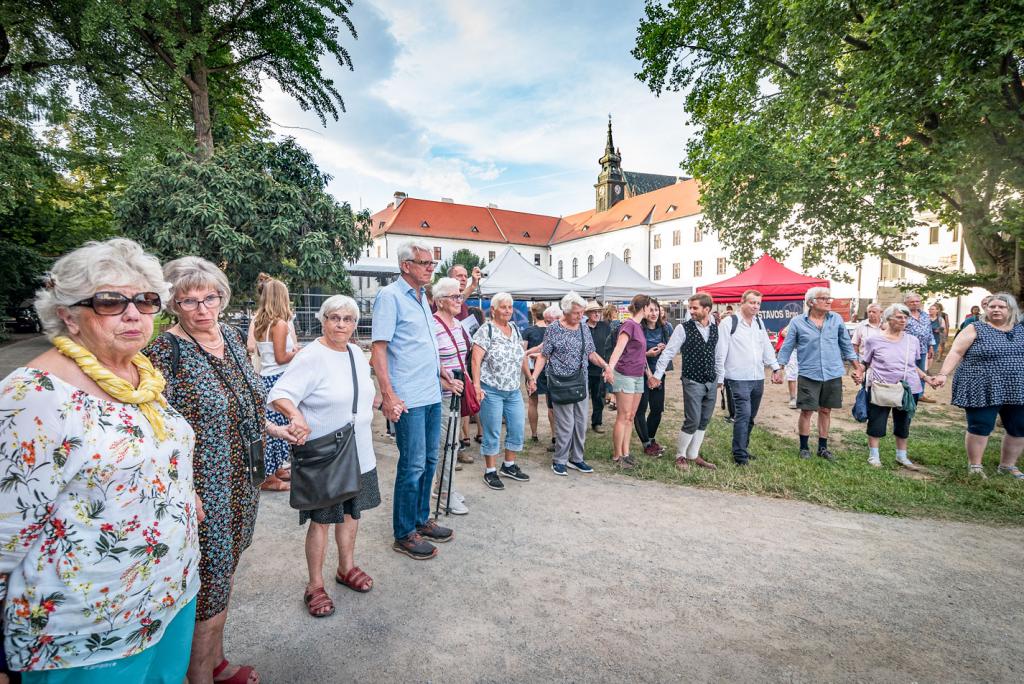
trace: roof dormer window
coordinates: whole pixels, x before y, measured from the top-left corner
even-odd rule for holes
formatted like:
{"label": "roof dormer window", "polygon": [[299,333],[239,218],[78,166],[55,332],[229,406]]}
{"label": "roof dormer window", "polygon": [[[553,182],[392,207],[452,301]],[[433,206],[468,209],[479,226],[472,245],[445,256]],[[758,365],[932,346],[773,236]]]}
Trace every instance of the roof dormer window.
{"label": "roof dormer window", "polygon": [[666,213],[671,213],[677,210],[677,206],[675,205],[669,205],[666,211]]}
{"label": "roof dormer window", "polygon": [[632,218],[631,215],[627,214],[625,214],[622,219],[623,221],[627,221],[631,219]]}
{"label": "roof dormer window", "polygon": [[530,238],[530,235],[528,231],[523,231],[522,236],[522,237],[526,238]]}
{"label": "roof dormer window", "polygon": [[472,233],[477,233],[479,232],[479,228],[475,225],[472,225],[470,229]]}
{"label": "roof dormer window", "polygon": [[582,226],[582,231],[586,232],[589,231],[590,226],[586,224]]}
{"label": "roof dormer window", "polygon": [[421,222],[420,227],[424,229],[425,229],[430,227],[428,222],[425,220]]}

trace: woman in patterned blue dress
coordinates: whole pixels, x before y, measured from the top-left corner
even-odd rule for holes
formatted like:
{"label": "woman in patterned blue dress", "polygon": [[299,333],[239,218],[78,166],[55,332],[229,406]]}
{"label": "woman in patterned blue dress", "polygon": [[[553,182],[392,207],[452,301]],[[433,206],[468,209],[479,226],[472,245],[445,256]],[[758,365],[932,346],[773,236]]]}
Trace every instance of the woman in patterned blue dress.
{"label": "woman in patterned blue dress", "polygon": [[1016,465],[1024,446],[1024,327],[1019,323],[1020,313],[1015,297],[1007,293],[998,293],[991,296],[985,304],[985,321],[974,321],[958,335],[936,378],[941,386],[954,368],[952,404],[964,408],[967,420],[966,446],[969,474],[985,478],[982,461],[989,437],[994,428],[997,415],[1001,418],[1006,434],[1002,442],[1000,462],[996,472],[1023,481],[1024,475]]}

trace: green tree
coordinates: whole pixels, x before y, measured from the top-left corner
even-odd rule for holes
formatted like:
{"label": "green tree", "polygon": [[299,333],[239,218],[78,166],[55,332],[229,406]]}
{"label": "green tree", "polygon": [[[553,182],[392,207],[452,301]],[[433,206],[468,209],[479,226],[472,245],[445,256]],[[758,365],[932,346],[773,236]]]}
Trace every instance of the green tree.
{"label": "green tree", "polygon": [[[929,289],[954,292],[967,285],[1024,294],[1024,82],[1024,6],[1018,3],[844,0],[648,0],[633,53],[642,65],[637,76],[655,92],[685,91],[685,112],[701,132],[688,146],[686,166],[701,183],[706,226],[717,231],[737,262],[749,261],[762,249],[778,255],[785,244],[803,247],[805,267],[836,259],[857,264],[864,254],[875,254],[927,276]],[[895,256],[913,242],[920,212],[933,212],[948,229],[962,226],[964,243],[978,274],[923,267]]]}
{"label": "green tree", "polygon": [[320,287],[348,293],[350,286],[344,264],[357,259],[360,251],[369,241],[369,217],[367,211],[354,215],[348,203],[340,204],[325,191],[330,177],[319,171],[307,151],[288,139],[281,143],[245,143],[221,148],[213,158],[202,162],[184,153],[173,154],[164,162],[145,166],[132,175],[127,188],[114,207],[117,220],[125,234],[140,241],[164,259],[198,254],[223,267],[236,291],[250,291],[260,271],[284,278],[294,289]]}
{"label": "green tree", "polygon": [[466,269],[468,274],[472,274],[474,267],[484,268],[487,262],[483,259],[467,249],[463,248],[456,251],[448,259],[444,261],[435,268],[434,283],[441,277],[446,277],[453,266],[457,264],[463,265]]}

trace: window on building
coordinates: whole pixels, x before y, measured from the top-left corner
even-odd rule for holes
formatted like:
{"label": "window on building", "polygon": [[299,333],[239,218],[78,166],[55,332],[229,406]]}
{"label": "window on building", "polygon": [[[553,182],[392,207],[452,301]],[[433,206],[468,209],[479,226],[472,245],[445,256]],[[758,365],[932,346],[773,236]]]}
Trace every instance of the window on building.
{"label": "window on building", "polygon": [[693,264],[693,274],[696,278],[702,276],[702,260],[695,260]]}
{"label": "window on building", "polygon": [[623,262],[628,265],[630,264],[631,260],[631,250],[627,248],[623,253]]}
{"label": "window on building", "polygon": [[488,262],[493,262],[496,256],[495,251],[492,250],[488,252]]}
{"label": "window on building", "polygon": [[559,259],[557,266],[557,274],[559,279],[564,279],[563,261]]}
{"label": "window on building", "polygon": [[435,246],[433,249],[433,259],[439,262],[442,258],[442,251],[441,247]]}
{"label": "window on building", "polygon": [[572,263],[572,278],[578,278],[578,258],[573,258]]}
{"label": "window on building", "polygon": [[656,234],[653,238],[653,249],[657,249],[661,248],[661,238],[660,234]]}
{"label": "window on building", "polygon": [[382,247],[381,245],[377,245],[377,257],[380,258],[382,257]]}
{"label": "window on building", "polygon": [[955,243],[959,242],[959,224],[953,226],[952,231],[952,241]]}
{"label": "window on building", "polygon": [[553,265],[553,255],[549,254],[549,267]]}
{"label": "window on building", "polygon": [[722,275],[726,273],[727,264],[727,260],[723,257],[719,257],[717,260],[717,274]]}
{"label": "window on building", "polygon": [[653,271],[653,280],[657,281],[661,279],[661,265],[655,265]]}
{"label": "window on building", "polygon": [[934,224],[929,227],[929,244],[937,244],[939,241],[939,232],[940,228],[938,224]]}
{"label": "window on building", "polygon": [[[883,258],[881,266],[881,280],[891,282],[905,279],[905,267],[893,263]],[[905,253],[894,253],[893,256],[900,259],[905,259]]]}
{"label": "window on building", "polygon": [[593,270],[594,266],[594,257],[595,256],[592,255],[588,256],[587,268],[587,272],[589,273]]}
{"label": "window on building", "polygon": [[681,231],[677,229],[673,231],[672,236],[672,242],[673,246],[679,246],[681,243]]}
{"label": "window on building", "polygon": [[681,275],[681,267],[679,262],[675,262],[672,266],[672,279],[679,279]]}
{"label": "window on building", "polygon": [[694,242],[702,242],[702,230],[699,224],[694,227]]}
{"label": "window on building", "polygon": [[539,253],[535,253],[534,256],[534,265],[539,266],[541,265],[541,254]]}

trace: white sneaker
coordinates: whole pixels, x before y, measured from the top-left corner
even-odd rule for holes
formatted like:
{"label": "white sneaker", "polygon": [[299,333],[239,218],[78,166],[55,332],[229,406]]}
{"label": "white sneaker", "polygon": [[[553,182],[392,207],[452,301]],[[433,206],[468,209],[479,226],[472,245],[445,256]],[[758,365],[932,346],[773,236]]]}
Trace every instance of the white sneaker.
{"label": "white sneaker", "polygon": [[873,459],[869,458],[868,463],[871,466],[877,468],[881,468],[882,466],[880,459]]}
{"label": "white sneaker", "polygon": [[791,397],[787,406],[791,409],[797,409],[797,401],[795,397]]}
{"label": "white sneaker", "polygon": [[469,510],[464,503],[463,500],[457,498],[453,495],[449,505],[449,512],[454,515],[464,515],[468,514]]}
{"label": "white sneaker", "polygon": [[[465,498],[463,495],[456,490],[452,490],[451,501],[457,501],[464,504]],[[438,498],[438,493],[435,489],[431,494],[432,498]],[[441,494],[442,498],[447,498],[447,492],[444,492]]]}

